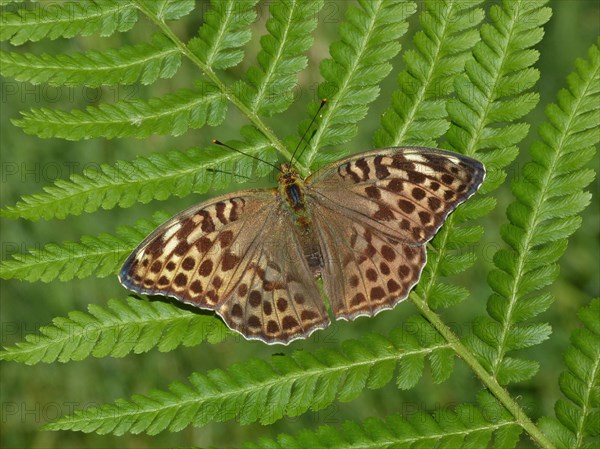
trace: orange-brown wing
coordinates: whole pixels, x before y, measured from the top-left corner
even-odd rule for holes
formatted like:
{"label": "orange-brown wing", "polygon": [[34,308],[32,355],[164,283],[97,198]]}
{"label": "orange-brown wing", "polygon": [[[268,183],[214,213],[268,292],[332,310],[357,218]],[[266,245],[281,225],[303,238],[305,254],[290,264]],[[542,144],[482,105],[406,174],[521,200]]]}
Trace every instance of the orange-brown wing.
{"label": "orange-brown wing", "polygon": [[351,319],[361,315],[373,315],[381,310],[392,308],[408,295],[411,288],[417,283],[426,261],[425,243],[433,237],[450,212],[474,193],[482,183],[486,171],[480,162],[454,153],[418,147],[380,149],[353,156],[325,167],[306,180],[307,191],[311,201],[311,211],[324,262],[323,279],[335,317]]}
{"label": "orange-brown wing", "polygon": [[162,225],[144,240],[125,262],[119,274],[120,281],[126,288],[144,294],[170,296],[203,309],[215,310],[230,328],[251,339],[259,339],[269,343],[286,343],[296,338],[305,337],[316,329],[327,327],[329,320],[317,287],[295,236],[290,234],[290,215],[283,213],[273,190],[255,190],[222,196],[184,211]]}

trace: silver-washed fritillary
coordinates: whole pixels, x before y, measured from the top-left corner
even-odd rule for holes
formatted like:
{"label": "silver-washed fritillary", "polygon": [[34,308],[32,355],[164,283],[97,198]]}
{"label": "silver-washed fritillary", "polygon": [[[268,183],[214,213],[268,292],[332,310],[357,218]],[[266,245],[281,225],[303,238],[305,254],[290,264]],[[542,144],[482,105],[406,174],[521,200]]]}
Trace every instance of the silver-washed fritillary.
{"label": "silver-washed fritillary", "polygon": [[159,227],[143,241],[124,263],[118,278],[125,287],[138,293],[170,296],[203,309],[215,310],[229,327],[249,339],[258,339],[268,343],[289,343],[330,325],[330,319],[314,277],[322,277],[333,316],[351,321],[359,316],[372,316],[383,310],[392,308],[405,298],[418,281],[426,261],[425,244],[432,239],[451,211],[477,191],[486,172],[481,163],[471,158],[445,151],[420,147],[399,147],[373,150],[346,158],[325,166],[304,180],[289,164],[284,164],[278,177],[278,188],[247,190],[221,196],[183,211]]}

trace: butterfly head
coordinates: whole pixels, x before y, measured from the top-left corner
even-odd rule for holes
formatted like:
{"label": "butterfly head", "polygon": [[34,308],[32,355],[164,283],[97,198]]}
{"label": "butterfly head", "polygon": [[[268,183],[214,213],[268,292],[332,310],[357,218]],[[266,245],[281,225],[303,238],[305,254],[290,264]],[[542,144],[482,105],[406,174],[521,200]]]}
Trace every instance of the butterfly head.
{"label": "butterfly head", "polygon": [[289,163],[283,163],[280,167],[280,172],[277,178],[278,183],[281,185],[287,185],[297,183],[301,178],[297,170],[293,168],[293,166]]}

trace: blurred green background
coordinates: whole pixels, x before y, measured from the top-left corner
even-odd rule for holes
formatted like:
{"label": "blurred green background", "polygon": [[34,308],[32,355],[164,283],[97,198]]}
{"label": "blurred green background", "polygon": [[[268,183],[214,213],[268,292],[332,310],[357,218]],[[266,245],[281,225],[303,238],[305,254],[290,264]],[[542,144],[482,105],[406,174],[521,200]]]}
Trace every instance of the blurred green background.
{"label": "blurred green background", "polygon": [[[38,432],[41,424],[77,409],[158,388],[163,389],[174,380],[184,381],[193,372],[226,367],[254,356],[269,360],[275,353],[335,346],[348,337],[358,338],[371,331],[386,333],[417,311],[409,300],[392,311],[351,323],[341,321],[303,342],[296,342],[289,347],[269,346],[235,337],[215,346],[206,344],[165,353],[154,352],[117,359],[109,358],[59,364],[29,366],[1,362],[1,446],[9,448],[99,448],[108,447],[141,448],[173,446],[240,446],[243,441],[329,424],[338,425],[349,419],[359,421],[371,416],[382,417],[395,413],[444,410],[462,402],[472,402],[481,385],[460,360],[450,380],[441,385],[433,384],[427,371],[417,388],[401,393],[393,384],[376,391],[367,391],[351,403],[335,403],[328,409],[281,421],[267,428],[260,425],[241,426],[235,422],[221,423],[151,437],[144,435],[102,436],[68,432]],[[71,169],[78,173],[84,168],[149,153],[207,145],[213,137],[225,140],[238,137],[245,118],[231,106],[227,119],[221,127],[192,130],[180,137],[154,136],[144,141],[134,139],[69,141],[28,136],[9,122],[22,110],[43,106],[65,109],[80,108],[87,104],[134,97],[145,98],[191,85],[200,74],[186,62],[175,78],[161,81],[149,88],[131,87],[97,89],[36,87],[2,78],[1,145],[2,168],[1,205],[13,205],[22,194],[36,193],[57,178],[67,179]],[[551,413],[559,393],[556,380],[563,369],[561,355],[567,345],[569,332],[577,325],[576,310],[599,293],[599,230],[598,183],[591,187],[596,199],[584,213],[584,221],[561,261],[561,278],[550,287],[557,300],[543,317],[555,328],[551,340],[531,349],[527,355],[541,362],[542,369],[532,381],[509,388],[532,418]],[[105,305],[110,297],[123,298],[126,294],[114,275],[103,279],[90,278],[63,283],[56,281],[49,284],[3,281],[1,285],[1,345],[12,345],[58,316],[63,316],[73,310],[86,310],[88,303]],[[535,89],[541,93],[540,105],[526,117],[532,125],[530,135],[520,147],[524,150],[536,137],[536,126],[544,119],[543,110],[565,83],[565,76],[573,70],[575,57],[586,57],[586,50],[595,42],[600,30],[600,9],[597,1],[550,1],[554,13],[539,48],[541,78]],[[220,192],[137,205],[127,210],[117,209],[58,220],[33,222],[2,220],[2,260],[28,248],[41,248],[45,243],[78,240],[80,236],[114,232],[117,225],[129,224],[160,209],[173,213]],[[472,298],[442,314],[460,336],[468,335],[473,317],[483,312],[490,290],[485,281],[493,253],[503,244],[498,236],[498,224],[505,221],[504,212],[512,197],[507,184],[494,193],[500,204],[485,221],[485,239],[474,249],[480,263],[454,281],[470,289]],[[336,30],[348,2],[327,2],[317,28],[307,70],[301,74],[297,102],[288,111],[268,121],[280,138],[294,131],[298,122],[306,117],[306,106],[313,98],[319,80],[318,63],[328,56],[328,44],[336,38]],[[67,53],[143,42],[155,29],[142,19],[131,32],[101,39],[93,37],[40,42],[7,49],[37,53]],[[395,59],[393,72],[383,82],[381,96],[372,104],[368,117],[359,124],[359,135],[346,145],[354,152],[369,149],[374,131],[396,85],[396,75],[404,69],[401,55]],[[244,62],[225,75],[229,83],[241,77],[258,51],[258,37],[263,34],[267,11],[263,4]],[[185,40],[192,37],[201,21],[194,13],[173,25],[177,34]],[[402,39],[403,50],[410,47],[422,6],[419,2],[419,12],[412,17],[410,30]],[[509,169],[509,177],[516,176],[527,157],[524,153]]]}

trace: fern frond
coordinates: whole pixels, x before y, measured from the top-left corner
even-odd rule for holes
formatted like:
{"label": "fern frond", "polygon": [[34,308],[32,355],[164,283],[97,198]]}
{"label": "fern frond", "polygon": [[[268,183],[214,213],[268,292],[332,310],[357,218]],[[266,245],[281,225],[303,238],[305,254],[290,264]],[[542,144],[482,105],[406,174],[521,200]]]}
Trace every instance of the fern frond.
{"label": "fern frond", "polygon": [[[184,151],[172,151],[165,153],[153,153],[146,157],[139,157],[132,161],[120,161],[113,165],[103,164],[100,170],[92,169],[85,170],[82,175],[76,174],[72,175],[69,181],[59,180],[52,186],[45,187],[43,193],[24,196],[15,206],[3,208],[0,212],[1,216],[9,218],[24,218],[32,220],[59,218],[93,212],[101,208],[128,207],[137,202],[146,203],[154,199],[164,200],[175,194],[181,197],[192,193],[204,193],[210,188],[219,188],[230,184],[231,180],[215,175],[206,175],[206,168],[217,167],[222,170],[237,173],[248,173],[247,158],[215,146],[203,148],[194,148]],[[273,160],[275,156],[273,149],[263,135],[252,127],[248,126],[241,130],[246,142],[229,142],[233,146],[265,160]],[[251,166],[251,176],[265,176],[271,169],[267,164],[258,163]]]}
{"label": "fern frond", "polygon": [[[340,24],[339,31],[341,39],[331,44],[330,49],[331,59],[323,60],[320,66],[321,73],[325,80],[318,87],[318,97],[328,99],[329,105],[321,112],[318,125],[302,160],[304,166],[316,168],[313,163],[318,156],[318,149],[330,145],[338,145],[346,142],[357,134],[357,124],[367,113],[369,104],[374,101],[379,94],[380,89],[378,85],[383,78],[388,75],[392,67],[389,62],[400,50],[399,39],[408,29],[407,19],[416,11],[414,2],[399,0],[386,1],[378,0],[360,0],[358,6],[348,5],[345,16],[345,22]],[[309,115],[313,117],[320,102],[312,102],[309,108]],[[299,128],[300,135],[307,129],[308,120],[301,122]]]}
{"label": "fern frond", "polygon": [[[538,71],[530,67],[537,59],[538,53],[530,48],[540,40],[543,34],[542,26],[549,18],[552,11],[544,6],[547,0],[507,0],[502,2],[502,6],[493,5],[488,13],[492,22],[481,27],[481,41],[476,44],[473,50],[474,58],[465,64],[465,73],[455,78],[455,88],[458,98],[448,101],[448,114],[452,123],[447,134],[448,148],[483,160],[487,168],[487,179],[481,189],[481,193],[488,193],[499,186],[506,176],[504,169],[516,156],[518,152],[516,145],[527,134],[528,124],[518,122],[504,123],[504,117],[510,115],[515,120],[524,115],[535,106],[539,96],[528,91],[538,79]],[[483,228],[471,226],[460,228],[456,226],[483,217],[495,207],[494,198],[477,196],[459,208],[447,221],[431,244],[435,251],[428,251],[429,260],[417,289],[417,294],[428,302],[432,308],[447,307],[462,301],[469,295],[467,289],[449,286],[439,280],[452,264],[452,273],[464,271],[476,262],[474,255],[453,260],[452,254],[457,250],[467,253],[469,247],[478,242],[483,233]],[[488,151],[474,153],[484,149]]]}
{"label": "fern frond", "polygon": [[478,27],[484,16],[483,10],[477,7],[483,1],[429,0],[424,3],[424,9],[419,18],[422,29],[414,35],[415,50],[407,50],[403,55],[406,68],[398,77],[398,89],[392,93],[391,99],[392,105],[381,118],[381,126],[374,135],[374,144],[376,148],[414,144],[437,147],[435,142],[449,127],[446,109],[446,99],[454,90],[452,81],[456,75],[462,71],[466,60],[471,57],[471,49],[479,40],[479,31],[473,28]]}
{"label": "fern frond", "polygon": [[303,55],[311,45],[313,40],[311,34],[317,24],[318,13],[324,4],[322,0],[282,0],[270,4],[269,10],[271,15],[265,26],[270,33],[260,38],[261,50],[257,57],[259,66],[251,66],[245,75],[250,85],[241,82],[236,85],[239,96],[253,113],[270,116],[287,109],[293,101],[293,90],[297,83],[296,74],[305,68],[307,64],[307,58]]}
{"label": "fern frond", "polygon": [[56,39],[60,37],[67,38],[79,35],[85,36],[95,34],[102,36],[109,36],[116,31],[123,32],[132,28],[138,20],[137,11],[133,3],[116,0],[82,0],[75,2],[53,3],[41,2],[30,4],[13,12],[7,12],[2,15],[2,25],[0,29],[0,41],[10,40],[13,45],[20,45],[28,41],[38,41],[45,38]]}
{"label": "fern frond", "polygon": [[175,74],[181,63],[180,53],[173,42],[161,34],[155,34],[150,42],[101,51],[90,51],[83,53],[50,55],[48,54],[36,55],[29,53],[8,52],[0,50],[0,75],[7,77],[12,77],[18,81],[27,81],[33,84],[46,83],[53,86],[80,86],[97,87],[103,85],[128,85],[140,82],[145,85],[153,83],[159,78],[170,78]]}
{"label": "fern frond", "polygon": [[73,311],[66,317],[54,318],[52,326],[40,327],[40,334],[28,334],[23,342],[17,343],[15,347],[9,347],[0,353],[0,360],[9,360],[31,365],[39,363],[66,362],[73,360],[82,360],[90,356],[100,358],[108,356],[115,357],[123,357],[131,353],[140,353],[147,352],[156,347],[162,352],[170,351],[181,345],[194,346],[206,341],[213,343],[219,343],[232,333],[221,321],[213,316],[197,314],[160,301],[151,302],[128,296],[125,300],[109,299],[107,308],[92,304],[88,306],[88,313]]}
{"label": "fern frond", "polygon": [[175,20],[185,16],[191,12],[196,5],[196,0],[155,0],[150,2],[144,2],[144,6],[151,12],[161,21],[171,20]]}
{"label": "fern frond", "polygon": [[205,125],[218,126],[225,118],[227,104],[225,96],[209,83],[197,81],[195,89],[181,89],[174,93],[151,99],[147,101],[138,99],[120,101],[112,104],[106,103],[97,106],[88,106],[85,111],[81,110],[62,111],[54,109],[40,108],[21,112],[23,118],[13,120],[14,124],[21,127],[27,133],[43,138],[57,137],[69,140],[78,140],[99,137],[111,138],[120,137],[131,137],[142,138],[158,134],[179,136],[191,128],[199,128]]}
{"label": "fern frond", "polygon": [[516,179],[511,185],[515,200],[507,209],[508,223],[501,228],[501,236],[510,248],[499,250],[494,257],[496,269],[490,272],[488,282],[495,293],[489,298],[487,310],[491,318],[482,318],[476,334],[492,356],[481,361],[503,383],[526,380],[537,371],[537,362],[507,357],[506,353],[512,350],[530,347],[546,339],[551,331],[549,324],[525,322],[546,310],[552,300],[550,295],[539,291],[555,280],[559,270],[557,262],[567,247],[566,239],[581,225],[580,213],[590,202],[591,194],[583,190],[595,179],[595,172],[585,167],[594,155],[594,147],[600,140],[600,50],[595,44],[589,51],[589,60],[577,60],[576,71],[568,76],[569,89],[560,90],[557,103],[546,108],[547,121],[540,126],[540,140],[530,148],[532,161],[527,164],[522,177]]}
{"label": "fern frond", "polygon": [[584,324],[583,328],[574,330],[571,336],[571,345],[563,356],[568,369],[562,373],[559,380],[560,388],[568,400],[560,399],[555,403],[555,412],[558,419],[547,417],[541,418],[539,424],[542,430],[546,433],[558,449],[591,449],[597,446],[600,435],[600,344],[600,298],[595,298],[588,307],[580,309],[578,316]]}
{"label": "fern frond", "polygon": [[[296,351],[287,356],[274,357],[270,363],[257,359],[234,365],[225,370],[213,370],[205,374],[195,373],[189,378],[190,386],[178,382],[171,385],[168,391],[153,391],[146,395],[135,395],[130,400],[120,399],[114,403],[79,411],[73,415],[63,417],[45,426],[49,430],[69,429],[89,432],[122,434],[126,432],[155,434],[166,429],[177,431],[189,425],[200,426],[212,421],[225,421],[236,418],[243,424],[259,421],[263,424],[272,423],[286,416],[298,416],[309,409],[318,410],[329,406],[336,398],[341,401],[352,401],[366,388],[375,389],[383,387],[392,379],[397,364],[400,364],[397,382],[401,388],[408,388],[414,385],[422,374],[423,362],[427,355],[449,353],[448,344],[422,317],[415,316],[408,320],[405,328],[392,333],[390,337],[372,334],[358,340],[346,340],[338,350],[325,349],[314,352]],[[446,377],[453,367],[445,365],[441,374]]]}
{"label": "fern frond", "polygon": [[224,69],[237,65],[243,58],[244,52],[240,48],[249,41],[251,34],[249,26],[256,18],[256,12],[254,8],[258,0],[211,0],[211,8],[204,13],[204,22],[199,31],[199,37],[193,38],[188,44],[191,51],[207,66],[214,69]]}
{"label": "fern frond", "polygon": [[277,439],[263,438],[256,442],[243,444],[245,449],[272,449],[307,448],[350,449],[354,448],[369,449],[390,448],[394,447],[412,449],[434,447],[458,449],[463,448],[483,448],[488,446],[493,437],[496,448],[510,449],[515,447],[522,429],[512,420],[510,414],[488,393],[482,392],[478,395],[477,402],[461,404],[452,409],[448,409],[430,414],[423,412],[417,412],[408,416],[392,415],[383,420],[370,418],[359,424],[346,420],[339,429],[332,426],[322,426],[315,431],[305,430],[296,435],[280,434]]}
{"label": "fern frond", "polygon": [[119,265],[124,259],[135,248],[139,242],[159,225],[167,220],[171,216],[165,212],[156,212],[152,221],[146,220],[140,220],[132,227],[124,226],[117,228],[117,235],[103,234],[96,237],[90,236],[83,236],[79,242],[65,242],[61,244],[49,244],[40,249],[32,248],[25,254],[14,254],[12,260],[0,261],[0,278],[26,280],[30,282],[40,281],[47,282],[55,280],[66,281],[76,278],[80,279],[93,275],[97,277],[104,277],[117,272]]}

